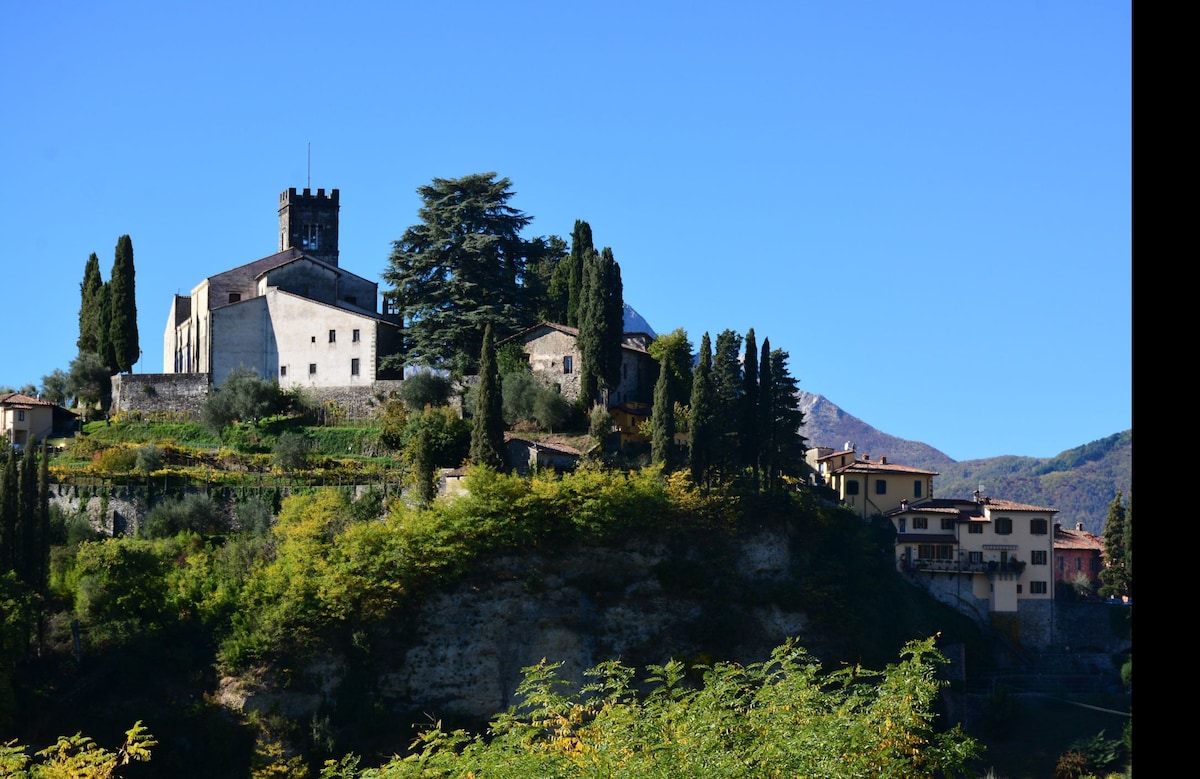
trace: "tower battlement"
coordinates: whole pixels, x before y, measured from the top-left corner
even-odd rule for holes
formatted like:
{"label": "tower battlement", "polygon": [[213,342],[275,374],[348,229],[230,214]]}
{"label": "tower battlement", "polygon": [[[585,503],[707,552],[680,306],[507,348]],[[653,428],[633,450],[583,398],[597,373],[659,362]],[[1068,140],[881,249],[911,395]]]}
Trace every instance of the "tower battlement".
{"label": "tower battlement", "polygon": [[320,187],[314,194],[310,188],[290,188],[281,193],[279,200],[279,251],[296,247],[312,257],[338,266],[338,217],[340,206],[339,189],[326,190]]}
{"label": "tower battlement", "polygon": [[333,205],[339,205],[339,189],[333,188],[327,196],[325,188],[318,188],[314,196],[310,188],[305,188],[301,191],[293,187],[280,194],[279,198],[281,209],[290,203],[297,204],[304,202],[327,202]]}

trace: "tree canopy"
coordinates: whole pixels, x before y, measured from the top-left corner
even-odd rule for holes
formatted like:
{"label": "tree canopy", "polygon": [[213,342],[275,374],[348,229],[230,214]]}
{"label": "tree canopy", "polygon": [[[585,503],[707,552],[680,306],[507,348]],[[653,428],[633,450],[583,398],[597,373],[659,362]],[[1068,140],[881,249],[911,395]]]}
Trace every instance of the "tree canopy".
{"label": "tree canopy", "polygon": [[137,315],[135,285],[135,272],[132,242],[129,235],[123,235],[118,239],[109,286],[109,302],[110,312],[109,333],[116,370],[128,374],[141,356],[137,326]]}
{"label": "tree canopy", "polygon": [[389,296],[400,311],[405,328],[403,354],[387,356],[383,364],[391,369],[403,364],[451,368],[460,374],[468,372],[480,354],[485,326],[490,323],[501,333],[513,332],[531,323],[537,308],[523,287],[531,245],[520,233],[533,219],[508,204],[513,194],[510,180],[488,172],[454,179],[435,178],[431,184],[417,188],[423,204],[418,211],[421,222],[408,228],[395,243],[382,279],[392,287]]}

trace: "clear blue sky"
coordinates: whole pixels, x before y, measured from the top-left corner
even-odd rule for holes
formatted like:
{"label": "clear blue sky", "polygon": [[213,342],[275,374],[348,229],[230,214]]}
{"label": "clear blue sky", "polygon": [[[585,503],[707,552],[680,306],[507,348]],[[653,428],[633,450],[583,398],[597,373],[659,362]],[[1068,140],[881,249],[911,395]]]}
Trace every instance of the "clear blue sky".
{"label": "clear blue sky", "polygon": [[89,253],[96,252],[107,280],[118,236],[133,237],[141,358],[135,372],[161,372],[162,339],[172,294],[187,294],[203,277],[272,253],[277,249],[277,195],[287,187],[341,189],[341,266],[379,280],[393,241],[417,220],[418,187],[433,180],[493,171],[513,182],[512,205],[534,218],[526,235],[569,235],[576,218],[590,222],[597,247],[610,246],[622,269],[625,299],[661,334],[682,327],[697,346],[704,331],[749,330],[787,352],[799,384],[885,432],[931,444],[958,461],[1007,454],[1046,457],[1132,427],[1132,4],[1099,0],[960,2],[511,2],[164,2],[34,3],[0,0],[5,43],[0,49],[0,226],[5,234],[0,386],[35,384],[76,357],[80,281]]}

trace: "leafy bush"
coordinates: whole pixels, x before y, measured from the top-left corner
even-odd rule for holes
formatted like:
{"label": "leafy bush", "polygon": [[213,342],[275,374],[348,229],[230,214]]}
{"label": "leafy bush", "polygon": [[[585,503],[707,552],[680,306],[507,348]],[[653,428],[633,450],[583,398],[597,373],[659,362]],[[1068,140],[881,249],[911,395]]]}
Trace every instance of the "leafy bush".
{"label": "leafy bush", "polygon": [[173,536],[183,532],[192,532],[204,535],[225,533],[228,529],[227,523],[212,498],[207,493],[188,493],[182,499],[168,498],[155,506],[147,513],[142,533],[146,538],[164,538]]}
{"label": "leafy bush", "polygon": [[305,468],[308,461],[308,456],[313,447],[311,439],[304,432],[294,431],[289,431],[280,435],[275,445],[273,457],[273,465],[280,470],[290,473]]}
{"label": "leafy bush", "polygon": [[137,452],[131,448],[118,446],[104,449],[93,456],[93,466],[95,470],[104,473],[128,473],[134,469],[137,459]]}
{"label": "leafy bush", "polygon": [[163,466],[165,459],[165,452],[161,447],[154,445],[147,445],[137,448],[136,453],[135,466],[136,470],[144,474],[148,474],[152,472],[160,470]]}
{"label": "leafy bush", "polygon": [[201,419],[204,426],[214,434],[219,434],[234,421],[254,423],[279,411],[283,406],[284,398],[276,381],[261,378],[250,368],[237,368],[230,372],[220,386],[211,390],[201,409]]}
{"label": "leafy bush", "polygon": [[433,407],[444,406],[448,404],[451,391],[451,384],[448,378],[430,372],[423,371],[417,372],[403,380],[399,392],[400,397],[410,409],[421,410],[427,407]]}

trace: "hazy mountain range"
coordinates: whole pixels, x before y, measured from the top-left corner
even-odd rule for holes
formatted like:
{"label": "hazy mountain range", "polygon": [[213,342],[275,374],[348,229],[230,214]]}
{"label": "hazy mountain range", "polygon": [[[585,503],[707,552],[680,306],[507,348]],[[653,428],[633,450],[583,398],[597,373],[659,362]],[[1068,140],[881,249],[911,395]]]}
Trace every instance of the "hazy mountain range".
{"label": "hazy mountain range", "polygon": [[1052,458],[1021,457],[1009,455],[975,460],[955,461],[931,445],[892,436],[847,413],[823,396],[801,391],[798,398],[806,420],[800,432],[808,438],[808,447],[825,446],[840,450],[849,441],[860,456],[869,455],[873,460],[886,455],[888,462],[936,471],[933,496],[946,498],[969,497],[982,483],[984,495],[1059,509],[1055,519],[1065,527],[1074,527],[1082,521],[1084,529],[1097,534],[1101,533],[1109,505],[1120,489],[1124,499],[1129,497],[1132,480],[1132,430],[1126,430],[1063,452]]}

